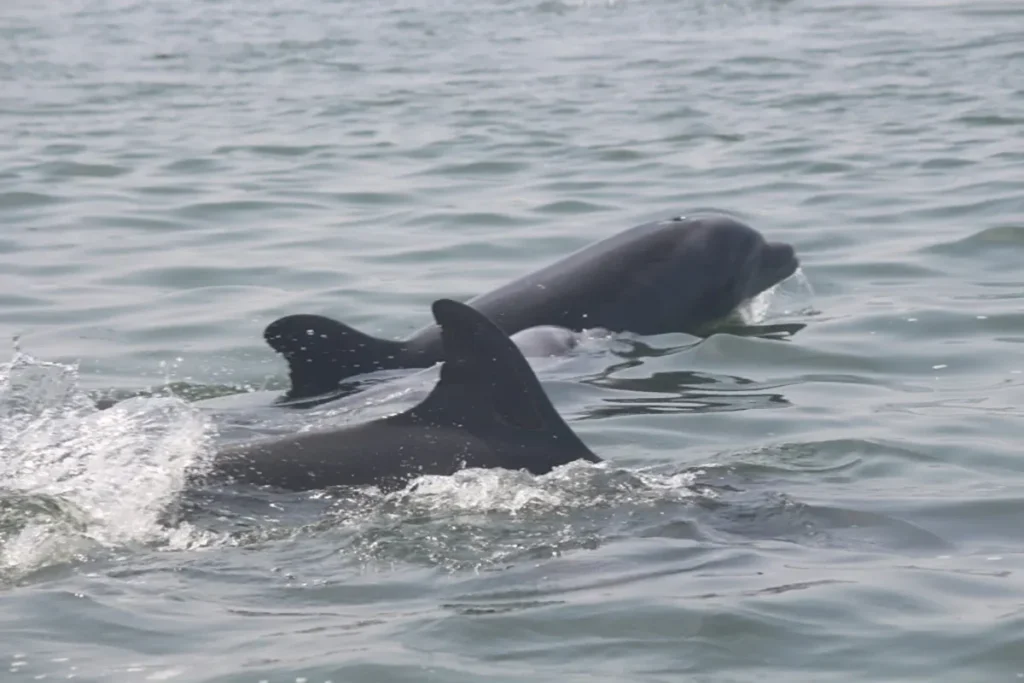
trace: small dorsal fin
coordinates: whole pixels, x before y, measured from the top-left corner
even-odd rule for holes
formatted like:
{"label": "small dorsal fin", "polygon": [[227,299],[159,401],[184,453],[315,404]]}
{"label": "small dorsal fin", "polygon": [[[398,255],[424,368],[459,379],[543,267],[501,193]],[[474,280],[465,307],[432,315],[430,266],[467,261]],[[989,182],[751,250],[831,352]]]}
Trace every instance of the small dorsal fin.
{"label": "small dorsal fin", "polygon": [[337,390],[342,380],[356,375],[397,366],[395,359],[405,350],[402,343],[372,337],[338,321],[323,316],[307,314],[296,314],[281,318],[268,325],[264,332],[265,341],[287,361],[292,386],[285,396],[290,400],[319,396]]}
{"label": "small dorsal fin", "polygon": [[472,430],[474,421],[493,421],[509,427],[556,439],[566,450],[581,451],[580,457],[597,463],[601,459],[590,452],[554,408],[529,364],[513,341],[483,314],[465,304],[446,299],[433,302],[432,312],[442,331],[444,358],[439,381],[429,396],[405,415],[435,420],[442,419]]}

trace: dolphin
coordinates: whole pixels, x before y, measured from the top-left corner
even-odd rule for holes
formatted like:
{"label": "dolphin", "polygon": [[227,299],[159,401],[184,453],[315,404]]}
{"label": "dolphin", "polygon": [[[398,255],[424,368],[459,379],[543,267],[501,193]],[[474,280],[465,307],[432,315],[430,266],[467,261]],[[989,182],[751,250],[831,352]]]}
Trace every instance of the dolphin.
{"label": "dolphin", "polygon": [[526,471],[539,475],[576,460],[600,462],[556,411],[521,351],[503,331],[481,313],[462,303],[442,298],[434,302],[431,309],[440,333],[442,363],[439,382],[422,402],[405,412],[357,425],[260,439],[227,446],[215,453],[207,481],[257,485],[299,491],[346,485],[375,485],[384,490],[400,489],[418,475],[450,475],[463,468],[500,468]]}
{"label": "dolphin", "polygon": [[[524,332],[523,349],[537,343],[545,350],[573,347],[571,331],[601,328],[607,331],[652,335],[677,332],[697,334],[707,325],[725,318],[741,304],[793,275],[800,265],[791,244],[766,241],[756,229],[727,216],[712,215],[676,218],[642,224],[595,243],[537,271],[465,303],[483,313],[508,335]],[[264,340],[288,362],[291,386],[281,400],[291,402],[336,392],[344,379],[379,370],[428,367],[443,359],[442,333],[438,325],[429,325],[402,341],[375,338],[328,317],[298,313],[275,320],[264,331]]]}

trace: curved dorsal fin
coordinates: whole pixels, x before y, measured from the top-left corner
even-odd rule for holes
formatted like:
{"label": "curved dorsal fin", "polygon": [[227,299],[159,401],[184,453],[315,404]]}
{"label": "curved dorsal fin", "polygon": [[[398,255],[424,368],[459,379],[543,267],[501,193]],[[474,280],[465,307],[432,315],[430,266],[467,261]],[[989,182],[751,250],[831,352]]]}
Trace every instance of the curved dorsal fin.
{"label": "curved dorsal fin", "polygon": [[485,316],[468,305],[447,299],[433,302],[432,312],[442,331],[444,358],[439,381],[429,396],[404,415],[456,424],[472,430],[476,423],[498,424],[557,440],[567,450],[582,451],[580,457],[597,463],[601,459],[591,453],[558,413],[548,398],[535,374],[519,349],[510,338]]}
{"label": "curved dorsal fin", "polygon": [[341,381],[353,376],[396,366],[396,358],[405,350],[402,343],[372,337],[338,321],[320,315],[297,314],[283,317],[269,324],[263,333],[265,341],[287,361],[292,386],[285,396],[288,400],[314,397],[337,390]]}

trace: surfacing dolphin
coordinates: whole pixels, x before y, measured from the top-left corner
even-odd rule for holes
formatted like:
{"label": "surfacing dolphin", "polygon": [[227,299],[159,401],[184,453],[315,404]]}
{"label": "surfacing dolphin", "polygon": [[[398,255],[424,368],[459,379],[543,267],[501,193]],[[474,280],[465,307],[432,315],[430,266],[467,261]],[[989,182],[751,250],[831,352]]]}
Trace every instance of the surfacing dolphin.
{"label": "surfacing dolphin", "polygon": [[[676,218],[639,225],[578,251],[557,262],[467,302],[499,326],[508,335],[543,326],[579,331],[595,328],[646,335],[681,332],[699,335],[702,328],[729,315],[741,304],[791,276],[800,265],[791,244],[766,241],[758,231],[730,217],[714,216]],[[442,334],[437,325],[429,325],[402,342],[375,338],[325,316],[301,314],[282,317],[266,327],[263,338],[288,361],[291,386],[283,400],[299,400],[335,392],[344,379],[377,370],[428,367],[442,359]]]}
{"label": "surfacing dolphin", "polygon": [[375,485],[386,490],[401,488],[418,475],[449,475],[466,468],[500,468],[526,471],[539,475],[576,460],[600,462],[558,414],[519,348],[494,323],[468,305],[443,299],[433,303],[432,312],[439,329],[442,359],[439,381],[425,400],[405,412],[357,425],[268,438],[225,447],[216,454],[208,477],[215,481],[271,486],[291,490],[310,490],[343,485]]}

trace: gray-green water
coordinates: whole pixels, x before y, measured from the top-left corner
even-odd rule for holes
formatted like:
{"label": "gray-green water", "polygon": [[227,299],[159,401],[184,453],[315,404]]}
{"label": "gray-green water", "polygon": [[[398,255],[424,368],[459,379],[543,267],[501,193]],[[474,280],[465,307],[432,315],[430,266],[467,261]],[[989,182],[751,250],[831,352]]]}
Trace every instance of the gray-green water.
{"label": "gray-green water", "polygon": [[[1024,460],[1020,445],[1024,383],[1024,6],[1017,2],[675,0],[422,2],[7,1],[0,14],[0,336],[21,338],[0,375],[0,679],[11,680],[266,682],[511,681],[1012,681],[1024,678]],[[490,471],[423,483],[418,491],[384,498],[367,492],[309,496],[182,493],[181,474],[224,431],[274,423],[281,429],[388,408],[431,386],[429,372],[310,413],[284,415],[265,406],[286,381],[284,364],[261,343],[262,326],[281,314],[323,312],[382,335],[401,336],[426,322],[433,297],[475,295],[631,224],[703,208],[726,210],[798,248],[806,277],[777,291],[763,320],[806,323],[792,338],[674,336],[641,340],[658,352],[600,343],[579,356],[535,364],[555,404],[608,467],[575,467],[541,478]],[[97,413],[88,397],[170,386],[188,398],[220,396],[204,405],[172,397],[135,399]]]}

